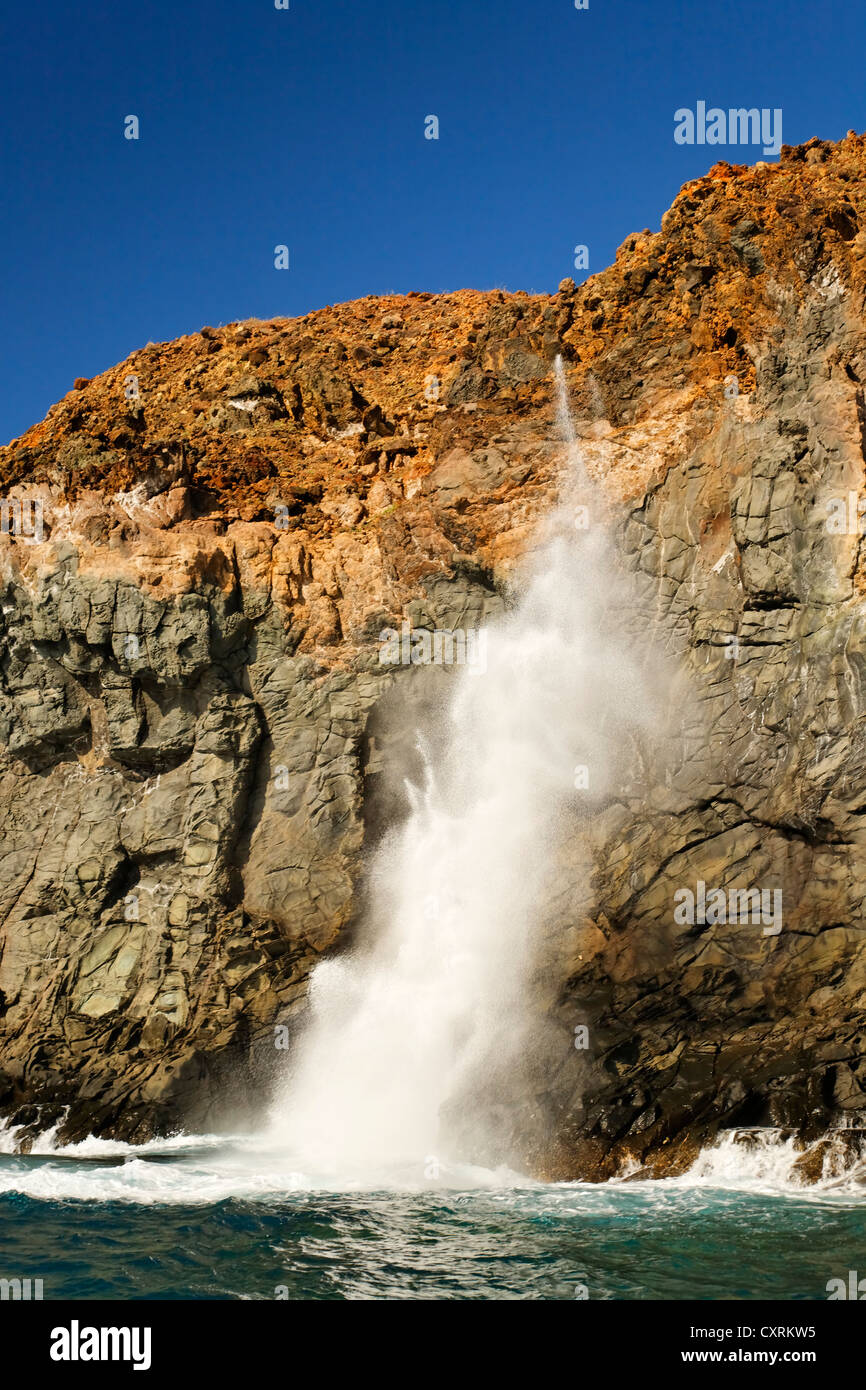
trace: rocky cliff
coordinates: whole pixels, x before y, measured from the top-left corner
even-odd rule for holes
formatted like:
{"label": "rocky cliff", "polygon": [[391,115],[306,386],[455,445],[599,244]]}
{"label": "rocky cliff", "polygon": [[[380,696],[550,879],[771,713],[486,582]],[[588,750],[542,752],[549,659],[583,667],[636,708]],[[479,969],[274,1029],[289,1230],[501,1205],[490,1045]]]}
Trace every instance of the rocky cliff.
{"label": "rocky cliff", "polygon": [[[691,710],[666,773],[640,797],[621,795],[575,821],[546,916],[536,995],[550,1045],[525,1067],[525,1108],[513,1140],[544,1175],[606,1177],[626,1159],[671,1172],[722,1125],[778,1124],[811,1136],[866,1115],[864,897],[866,889],[866,568],[858,526],[866,415],[866,138],[785,148],[777,165],[717,166],[683,189],[657,231],[630,235],[609,270],[551,296],[468,291],[359,300],[292,320],[246,321],[145,348],[94,380],[80,380],[43,422],[0,451],[1,603],[0,1113],[29,1132],[59,1121],[65,1139],[92,1133],[132,1138],[253,1118],[275,1064],[274,1025],[296,1021],[312,964],[351,932],[362,895],[364,851],[406,811],[400,779],[423,686],[420,669],[381,664],[379,634],[387,628],[475,629],[508,604],[509,582],[555,492],[562,454],[553,426],[551,360],[562,353],[589,471],[609,498],[623,566],[634,574],[640,599],[633,618],[677,667]],[[701,885],[782,891],[781,931],[743,920],[678,920],[676,893]]]}

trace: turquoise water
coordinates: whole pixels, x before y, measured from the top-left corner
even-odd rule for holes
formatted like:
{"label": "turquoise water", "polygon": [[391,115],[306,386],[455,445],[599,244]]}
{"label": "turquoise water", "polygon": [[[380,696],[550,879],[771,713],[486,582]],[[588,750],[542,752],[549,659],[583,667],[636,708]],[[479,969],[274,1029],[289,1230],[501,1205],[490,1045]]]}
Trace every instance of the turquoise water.
{"label": "turquoise water", "polygon": [[468,1169],[447,1179],[457,1185],[413,1190],[286,1190],[288,1179],[250,1145],[172,1140],[136,1151],[121,1145],[89,1145],[90,1157],[78,1152],[0,1157],[0,1277],[43,1278],[45,1298],[230,1299],[346,1299],[575,1299],[585,1287],[589,1299],[826,1299],[826,1281],[855,1269],[866,1276],[866,1199],[856,1184],[796,1190],[762,1174],[710,1176],[657,1183],[543,1185]]}

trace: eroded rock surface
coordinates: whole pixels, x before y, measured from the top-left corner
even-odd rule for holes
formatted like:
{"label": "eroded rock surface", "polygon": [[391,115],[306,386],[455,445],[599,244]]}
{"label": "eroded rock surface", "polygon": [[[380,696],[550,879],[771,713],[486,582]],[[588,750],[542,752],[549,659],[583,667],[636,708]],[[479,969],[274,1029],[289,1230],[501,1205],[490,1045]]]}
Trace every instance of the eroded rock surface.
{"label": "eroded rock surface", "polygon": [[[772,1124],[810,1135],[866,1115],[864,897],[866,607],[857,506],[864,475],[866,140],[785,148],[777,166],[717,167],[683,189],[658,232],[629,236],[610,270],[551,296],[473,292],[360,300],[293,320],[251,321],[148,347],[72,392],[0,456],[0,483],[13,533],[0,536],[3,849],[0,872],[0,1111],[15,1122],[133,1138],[253,1114],[274,1063],[274,1025],[297,1017],[311,965],[352,929],[361,896],[364,849],[406,811],[395,762],[411,754],[412,714],[428,673],[379,662],[380,633],[387,628],[475,629],[504,609],[516,568],[554,498],[563,455],[553,428],[551,360],[562,353],[589,470],[608,495],[624,566],[634,571],[638,597],[631,618],[676,670],[685,721],[651,785],[585,813],[577,798],[546,918],[535,989],[545,1046],[527,1060],[514,1143],[541,1174],[605,1177],[627,1159],[672,1172],[721,1126]],[[770,935],[759,923],[678,923],[674,894],[697,886],[782,890],[783,929]],[[577,1025],[588,1028],[588,1047],[573,1047]]]}

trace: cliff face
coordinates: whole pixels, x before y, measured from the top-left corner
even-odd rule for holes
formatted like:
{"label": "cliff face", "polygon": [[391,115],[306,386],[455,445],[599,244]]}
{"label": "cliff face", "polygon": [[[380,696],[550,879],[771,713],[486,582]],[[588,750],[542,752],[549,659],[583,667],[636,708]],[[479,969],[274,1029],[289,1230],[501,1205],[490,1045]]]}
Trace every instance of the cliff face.
{"label": "cliff face", "polygon": [[[0,538],[3,852],[0,869],[0,1112],[18,1123],[134,1138],[253,1112],[274,1058],[274,1025],[297,1017],[311,965],[348,932],[358,909],[363,851],[406,810],[394,768],[409,746],[422,672],[379,662],[383,628],[475,629],[503,609],[509,579],[554,497],[562,452],[553,428],[551,359],[563,354],[589,471],[611,499],[624,564],[638,578],[641,625],[680,668],[692,710],[666,774],[641,799],[622,797],[575,821],[547,913],[536,995],[553,1047],[527,1065],[525,1160],[548,1175],[606,1176],[627,1156],[668,1172],[722,1124],[776,1123],[813,1133],[866,1114],[863,1042],[866,764],[866,608],[856,497],[863,489],[866,356],[866,139],[854,137],[784,150],[777,166],[717,167],[683,189],[658,232],[628,237],[610,270],[551,296],[476,292],[367,299],[290,320],[236,324],[147,348],[72,392],[0,456],[0,488],[12,524]],[[782,930],[751,923],[677,921],[676,893],[698,886],[782,891]],[[588,1028],[586,1049],[571,1046],[577,1024]]]}

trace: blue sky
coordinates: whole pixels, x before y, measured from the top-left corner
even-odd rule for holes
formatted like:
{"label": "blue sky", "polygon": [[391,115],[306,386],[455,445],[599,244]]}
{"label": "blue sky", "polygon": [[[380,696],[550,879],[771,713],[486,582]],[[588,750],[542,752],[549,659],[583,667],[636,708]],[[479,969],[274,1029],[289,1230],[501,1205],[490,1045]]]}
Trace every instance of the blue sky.
{"label": "blue sky", "polygon": [[[271,0],[208,0],[15,4],[8,0],[0,50],[0,141],[3,195],[2,238],[0,443],[24,431],[81,376],[95,375],[142,345],[238,318],[292,315],[365,294],[478,287],[551,291],[573,268],[573,246],[588,245],[590,272],[604,268],[627,233],[657,224],[682,182],[705,171],[718,158],[750,163],[763,156],[758,148],[678,146],[673,139],[675,109],[696,104],[782,108],[785,143],[866,129],[866,16],[848,0],[695,3],[691,0],[590,0],[586,11],[567,0],[295,0],[279,11]],[[274,269],[274,246],[289,246],[290,269]],[[124,117],[139,116],[140,139],[124,139]],[[439,116],[439,140],[424,140],[425,116]]]}

